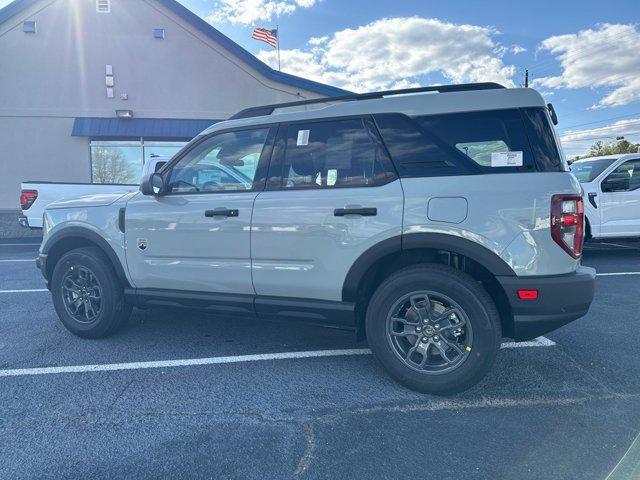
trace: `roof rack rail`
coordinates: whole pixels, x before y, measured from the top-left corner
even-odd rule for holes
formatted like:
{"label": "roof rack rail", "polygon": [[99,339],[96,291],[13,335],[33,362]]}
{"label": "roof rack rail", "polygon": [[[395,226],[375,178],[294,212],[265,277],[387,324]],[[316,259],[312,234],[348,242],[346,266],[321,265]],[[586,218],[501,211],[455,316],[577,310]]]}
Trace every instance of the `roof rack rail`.
{"label": "roof rack rail", "polygon": [[444,93],[477,90],[504,89],[504,86],[493,82],[486,82],[482,83],[457,84],[411,88],[356,94],[350,94],[285,103],[260,106],[244,109],[230,117],[229,120],[233,120],[261,116],[271,115],[276,109],[315,104],[322,103],[329,103],[345,101],[353,101],[380,98],[387,96],[429,92],[437,92]]}

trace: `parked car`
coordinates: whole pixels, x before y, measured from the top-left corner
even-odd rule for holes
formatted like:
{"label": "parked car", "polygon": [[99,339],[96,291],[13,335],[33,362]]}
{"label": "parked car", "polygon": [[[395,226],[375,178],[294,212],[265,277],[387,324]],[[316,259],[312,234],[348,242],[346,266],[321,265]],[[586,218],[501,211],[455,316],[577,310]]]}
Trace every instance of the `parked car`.
{"label": "parked car", "polygon": [[627,237],[640,237],[640,153],[588,158],[576,161],[571,164],[571,170],[582,185],[584,199],[586,222],[586,238],[601,239]]}
{"label": "parked car", "polygon": [[[44,237],[38,260],[60,320],[71,332],[84,337],[103,337],[117,331],[135,306],[196,307],[231,316],[252,315],[266,319],[299,320],[351,329],[365,337],[378,360],[396,381],[422,392],[446,394],[470,388],[489,371],[503,338],[532,339],[585,315],[594,296],[595,270],[581,266],[583,207],[580,184],[568,169],[557,142],[548,107],[535,89],[507,89],[495,83],[418,88],[347,96],[248,109],[204,131],[160,170],[143,180],[139,192],[97,196],[50,204],[45,210]],[[218,176],[218,166],[243,172],[252,181],[242,185]]]}
{"label": "parked car", "polygon": [[[47,205],[55,201],[87,195],[110,195],[116,193],[122,194],[139,189],[139,184],[110,184],[88,183],[73,183],[42,181],[28,181],[21,184],[20,204],[22,213],[18,219],[20,225],[26,228],[38,229],[42,228],[43,213]],[[155,156],[146,161],[143,167],[141,179],[160,169],[169,159],[165,157]]]}

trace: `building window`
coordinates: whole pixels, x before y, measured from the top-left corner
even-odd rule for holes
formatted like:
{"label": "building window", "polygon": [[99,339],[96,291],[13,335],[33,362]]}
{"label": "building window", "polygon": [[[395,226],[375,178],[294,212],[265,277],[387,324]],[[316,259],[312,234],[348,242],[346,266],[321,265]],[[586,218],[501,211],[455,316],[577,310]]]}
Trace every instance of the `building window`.
{"label": "building window", "polygon": [[184,146],[187,142],[174,142],[152,141],[145,142],[143,138],[139,140],[107,141],[93,140],[90,143],[92,182],[103,184],[140,184],[143,162],[158,156],[170,158]]}
{"label": "building window", "polygon": [[159,39],[164,39],[165,37],[165,29],[163,28],[155,28],[153,32],[154,36],[154,38]]}
{"label": "building window", "polygon": [[150,158],[159,157],[164,157],[168,159],[174,156],[187,142],[177,142],[155,141],[144,141],[143,146],[144,162],[148,161]]}
{"label": "building window", "polygon": [[23,32],[28,33],[36,33],[36,21],[24,21],[23,24]]}
{"label": "building window", "polygon": [[96,11],[99,13],[110,13],[111,1],[112,0],[96,0]]}

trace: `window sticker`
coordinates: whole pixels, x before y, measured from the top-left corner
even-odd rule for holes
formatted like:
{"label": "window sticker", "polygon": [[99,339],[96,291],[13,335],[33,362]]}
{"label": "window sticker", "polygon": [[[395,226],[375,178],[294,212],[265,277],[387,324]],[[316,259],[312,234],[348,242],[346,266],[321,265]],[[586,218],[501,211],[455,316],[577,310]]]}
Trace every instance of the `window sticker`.
{"label": "window sticker", "polygon": [[308,145],[309,142],[309,138],[310,130],[299,130],[298,132],[296,145],[299,146],[304,146]]}
{"label": "window sticker", "polygon": [[512,151],[510,152],[491,152],[491,167],[504,167],[523,166],[523,151]]}

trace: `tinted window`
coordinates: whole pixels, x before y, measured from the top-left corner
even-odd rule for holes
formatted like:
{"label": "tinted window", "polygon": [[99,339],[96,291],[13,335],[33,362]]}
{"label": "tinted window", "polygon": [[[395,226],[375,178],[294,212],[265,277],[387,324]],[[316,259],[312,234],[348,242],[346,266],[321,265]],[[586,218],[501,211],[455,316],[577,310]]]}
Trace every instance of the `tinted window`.
{"label": "tinted window", "polygon": [[568,171],[567,167],[557,143],[557,139],[546,110],[542,108],[526,108],[521,110],[523,118],[533,155],[539,171]]}
{"label": "tinted window", "polygon": [[608,175],[604,182],[611,180],[628,180],[628,189],[624,187],[624,190],[631,191],[640,188],[640,160],[632,160],[623,163],[615,169],[612,173]]}
{"label": "tinted window", "polygon": [[290,124],[286,131],[286,145],[282,175],[282,188],[323,188],[379,185],[395,177],[381,143],[362,118],[341,120]]}
{"label": "tinted window", "polygon": [[[463,154],[465,160],[474,162],[483,171],[489,173],[524,171],[533,169],[534,164],[519,110],[498,110],[494,111],[471,112],[451,114],[415,117],[419,125],[441,142]],[[503,155],[509,152],[513,152],[512,156]]]}
{"label": "tinted window", "polygon": [[535,170],[535,165],[521,116],[519,110],[502,110],[421,116],[412,118],[398,114],[375,115],[383,139],[402,176],[424,176],[455,175],[481,173],[506,173]]}
{"label": "tinted window", "polygon": [[617,159],[601,159],[597,160],[588,160],[573,162],[570,167],[571,171],[581,183],[590,182],[594,180],[598,176]]}
{"label": "tinted window", "polygon": [[269,128],[224,133],[213,136],[196,145],[184,155],[172,169],[168,185],[168,192],[182,193],[251,190],[260,157],[268,136]]}
{"label": "tinted window", "polygon": [[470,162],[465,160],[463,155],[457,150],[420,127],[416,121],[402,114],[381,114],[374,117],[386,146],[401,176],[422,176],[455,175],[475,173],[480,171]]}

